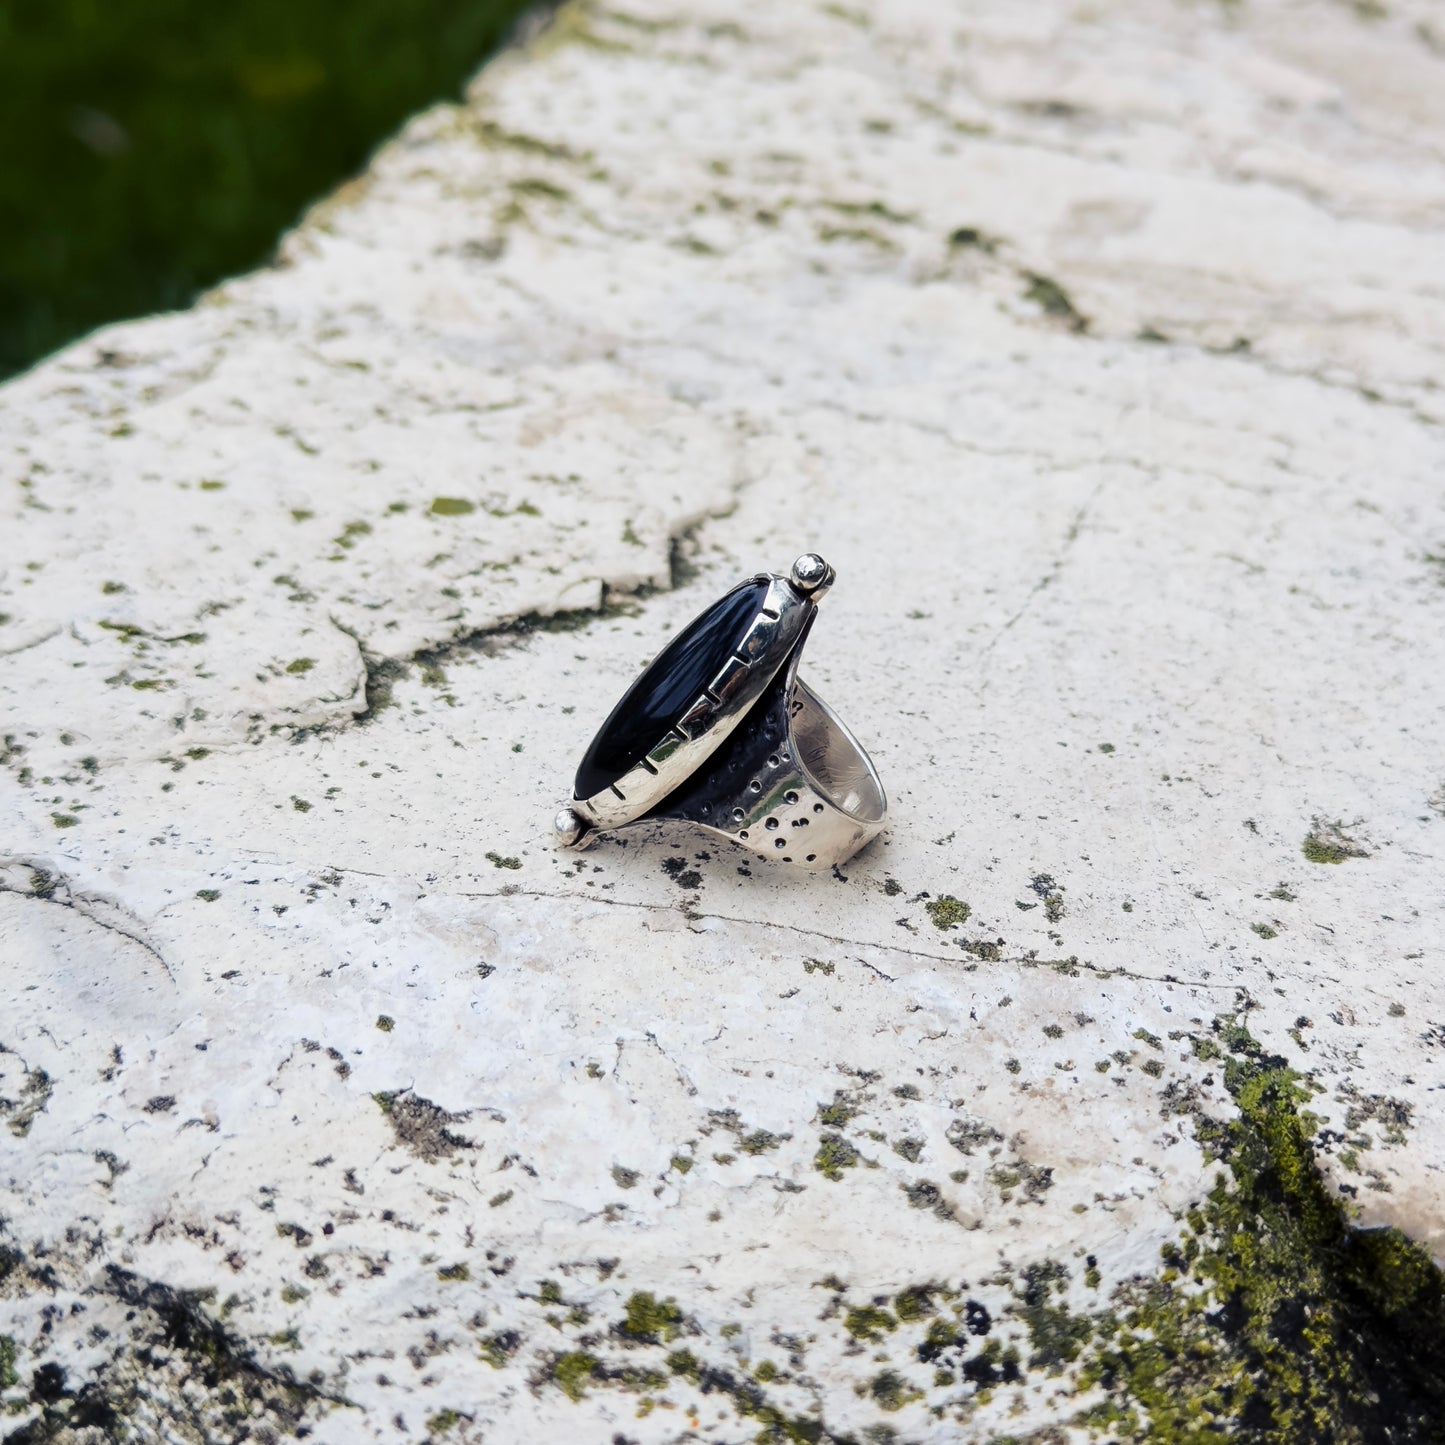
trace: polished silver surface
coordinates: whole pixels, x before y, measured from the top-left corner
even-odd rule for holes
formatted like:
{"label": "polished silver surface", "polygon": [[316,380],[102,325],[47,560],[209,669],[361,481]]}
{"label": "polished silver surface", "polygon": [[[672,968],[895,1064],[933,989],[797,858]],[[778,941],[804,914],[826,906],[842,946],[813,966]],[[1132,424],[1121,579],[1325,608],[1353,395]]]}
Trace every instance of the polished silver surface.
{"label": "polished silver surface", "polygon": [[835,570],[815,553],[804,553],[786,574],[768,574],[770,585],[758,611],[709,685],[639,765],[612,787],[588,799],[574,799],[556,815],[553,832],[560,847],[588,847],[599,832],[637,823],[686,821],[770,859],[816,872],[842,864],[883,829],[887,815],[886,795],[870,758],[847,727],[797,675],[803,640],[816,613],[816,601],[834,584]]}
{"label": "polished silver surface", "polygon": [[798,557],[793,564],[790,573],[790,581],[795,588],[816,601],[831,587],[835,579],[834,569],[817,553],[805,553]]}
{"label": "polished silver surface", "polygon": [[652,816],[657,821],[681,819],[767,858],[813,871],[827,870],[846,861],[884,828],[887,811],[886,795],[871,760],[848,729],[816,694],[796,677],[791,663],[788,678],[776,691],[775,707],[780,715],[776,734],[765,728],[738,734],[739,742],[729,745],[727,767],[718,770],[706,796],[691,809],[665,810]]}
{"label": "polished silver surface", "polygon": [[586,799],[573,799],[571,807],[593,827],[614,828],[644,816],[693,772],[695,768],[727,739],[790,655],[814,609],[814,604],[785,578],[774,574],[757,613],[738,639],[731,654],[707,686],[638,764],[610,787]]}
{"label": "polished silver surface", "polygon": [[587,823],[570,807],[564,807],[558,811],[554,818],[553,827],[555,838],[562,847],[574,847],[580,840],[587,828]]}

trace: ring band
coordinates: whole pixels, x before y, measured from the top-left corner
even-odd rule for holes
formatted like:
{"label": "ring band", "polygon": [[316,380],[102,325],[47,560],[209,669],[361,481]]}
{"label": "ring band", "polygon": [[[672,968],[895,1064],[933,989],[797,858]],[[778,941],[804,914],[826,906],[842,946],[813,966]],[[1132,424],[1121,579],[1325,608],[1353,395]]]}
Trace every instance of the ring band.
{"label": "ring band", "polygon": [[708,608],[664,648],[622,698],[595,737],[578,770],[571,803],[557,814],[553,831],[563,847],[586,847],[602,832],[637,823],[683,820],[769,858],[812,870],[828,869],[847,860],[877,834],[886,823],[887,799],[870,758],[849,730],[797,675],[801,652],[823,596],[834,581],[834,571],[819,555],[806,553],[784,574],[760,574],[739,584]]}

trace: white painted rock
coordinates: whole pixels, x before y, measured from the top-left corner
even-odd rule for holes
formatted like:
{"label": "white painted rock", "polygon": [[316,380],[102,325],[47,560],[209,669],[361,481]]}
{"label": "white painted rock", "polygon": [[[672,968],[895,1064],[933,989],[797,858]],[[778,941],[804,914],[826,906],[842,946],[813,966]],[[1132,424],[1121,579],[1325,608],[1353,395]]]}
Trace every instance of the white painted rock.
{"label": "white painted rock", "polygon": [[[1431,5],[941,5],[932,0],[778,6],[639,0],[624,11],[575,7],[481,74],[466,104],[426,113],[286,240],[278,267],[218,288],[188,313],[108,329],[4,388],[0,540],[0,980],[0,1397],[7,1440],[626,1441],[1125,1441],[1234,1420],[1264,1440],[1435,1439],[1445,1325],[1428,1256],[1445,1254],[1444,758],[1440,728],[1445,652],[1444,32]],[[890,831],[836,875],[800,876],[682,831],[621,833],[580,857],[553,852],[546,830],[597,722],[661,641],[733,581],[809,547],[838,567],[803,669],[872,750],[893,799]]]}

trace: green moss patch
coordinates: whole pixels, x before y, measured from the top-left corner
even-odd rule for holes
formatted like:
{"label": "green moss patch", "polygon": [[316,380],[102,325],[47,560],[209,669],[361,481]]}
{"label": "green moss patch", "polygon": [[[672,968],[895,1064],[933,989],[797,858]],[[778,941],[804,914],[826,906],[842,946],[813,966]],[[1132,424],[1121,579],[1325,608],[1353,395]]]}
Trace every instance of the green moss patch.
{"label": "green moss patch", "polygon": [[836,1181],[841,1180],[845,1169],[856,1167],[860,1158],[858,1149],[838,1134],[823,1134],[814,1158],[814,1167],[827,1178]]}
{"label": "green moss patch", "polygon": [[973,913],[970,904],[946,894],[926,902],[925,908],[930,918],[936,928],[945,931],[964,924]]}
{"label": "green moss patch", "polygon": [[[762,1365],[749,1372],[710,1362],[706,1338],[674,1300],[634,1292],[610,1334],[628,1352],[624,1366],[579,1349],[550,1366],[552,1380],[574,1399],[594,1386],[638,1390],[653,1367],[636,1365],[634,1351],[655,1346],[669,1373],[705,1394],[724,1396],[761,1442],[893,1439],[887,1415],[966,1422],[972,1401],[1010,1387],[1062,1391],[1058,1422],[1119,1445],[1364,1445],[1445,1441],[1445,1283],[1426,1253],[1394,1230],[1356,1230],[1317,1169],[1311,1141],[1319,1122],[1308,1108],[1318,1088],[1258,1043],[1240,1018],[1223,1017],[1189,1041],[1200,1064],[1220,1073],[1237,1112],[1223,1119],[1194,1114],[1197,1141],[1219,1170],[1206,1195],[1184,1214],[1157,1267],[1108,1288],[1096,1258],[1042,1259],[980,1283],[989,1304],[937,1280],[846,1305],[840,1280],[822,1281],[836,1295],[822,1326],[847,1350],[887,1351],[854,1388],[880,1415],[862,1436],[839,1434],[822,1415],[789,1416],[769,1397],[775,1371]],[[990,1183],[1021,1203],[1035,1202],[1050,1185],[1049,1171],[1012,1157],[987,1167]],[[1378,1122],[1403,1137],[1409,1109],[1382,1096],[1349,1096],[1350,1128]],[[854,1146],[832,1131],[823,1135],[815,1166],[832,1179],[860,1161]],[[1003,1142],[986,1127],[957,1119],[949,1140],[966,1152]],[[1161,1043],[1141,1028],[1138,1042],[1156,1050]],[[916,1366],[930,1367],[932,1384],[923,1385]],[[684,1330],[693,1337],[685,1349],[672,1342]]]}
{"label": "green moss patch", "polygon": [[1207,1198],[1188,1214],[1177,1242],[1166,1245],[1159,1277],[1129,1281],[1114,1292],[1111,1310],[1086,1322],[1070,1317],[1043,1287],[1040,1298],[1023,1306],[1045,1359],[1085,1351],[1080,1383],[1104,1389],[1108,1400],[1085,1413],[1083,1421],[1118,1440],[1208,1443],[1242,1440],[1281,1445],[1363,1445],[1375,1441],[1440,1441],[1445,1433],[1445,1281],[1426,1253],[1395,1230],[1355,1230],[1319,1174],[1310,1141],[1316,1121],[1306,1108],[1315,1090],[1280,1057],[1267,1053],[1236,1018],[1215,1025],[1215,1042],[1239,1116],[1226,1121],[1200,1120],[1199,1141],[1223,1166]]}
{"label": "green moss patch", "polygon": [[684,1316],[671,1297],[660,1301],[651,1292],[637,1291],[627,1299],[625,1318],[616,1325],[617,1332],[628,1340],[653,1344],[672,1340],[679,1331]]}
{"label": "green moss patch", "polygon": [[780,1143],[792,1137],[790,1134],[778,1135],[764,1129],[757,1129],[739,1137],[738,1147],[741,1152],[755,1156],[778,1149]]}
{"label": "green moss patch", "polygon": [[586,1392],[586,1388],[597,1372],[601,1363],[597,1357],[585,1351],[573,1351],[557,1357],[551,1365],[551,1378],[568,1397],[574,1401],[580,1400]]}
{"label": "green moss patch", "polygon": [[879,1339],[898,1328],[898,1319],[886,1309],[873,1306],[861,1306],[848,1310],[844,1319],[844,1327],[854,1339],[869,1341]]}
{"label": "green moss patch", "polygon": [[1346,834],[1339,822],[1329,823],[1315,817],[1311,831],[1302,843],[1302,852],[1308,861],[1320,864],[1340,864],[1352,858],[1361,858],[1369,856],[1368,850],[1357,841]]}

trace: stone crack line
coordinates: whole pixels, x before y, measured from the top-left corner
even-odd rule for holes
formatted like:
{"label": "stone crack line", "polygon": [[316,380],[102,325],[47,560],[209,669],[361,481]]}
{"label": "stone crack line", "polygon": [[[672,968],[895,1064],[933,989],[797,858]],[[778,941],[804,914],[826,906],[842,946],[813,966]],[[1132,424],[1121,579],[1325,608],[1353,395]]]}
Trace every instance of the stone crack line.
{"label": "stone crack line", "polygon": [[19,644],[12,648],[0,650],[0,656],[7,657],[12,657],[42,645],[60,634],[64,630],[61,626],[57,626],[50,631],[29,641]]}
{"label": "stone crack line", "polygon": [[[1077,510],[1065,535],[1062,547],[1046,573],[1031,589],[1020,606],[984,646],[977,659],[982,666],[987,664],[999,642],[1030,610],[1038,596],[1059,578],[1093,506],[1106,484],[1106,480],[1101,478]],[[980,695],[986,692],[991,680],[990,672],[986,669],[979,688]]]}
{"label": "stone crack line", "polygon": [[[711,912],[689,912],[689,924],[705,919],[763,929],[788,931],[804,937],[824,940],[849,949],[863,948],[936,963],[967,965],[967,959],[863,939],[849,938],[794,924]],[[1103,968],[1074,957],[1053,960],[1014,954],[992,962],[1026,968],[1052,968],[1067,976],[1067,970],[1084,971],[1102,979],[1117,978],[1181,988],[1241,992],[1243,986],[1231,983],[1210,983],[1165,976],[1143,975],[1126,970]],[[514,886],[495,892],[459,892],[453,896],[496,901],[514,896],[571,903],[586,903],[677,916],[678,906],[527,889]],[[884,979],[897,981],[865,960],[856,959]],[[690,932],[703,933],[708,930],[690,927]]]}
{"label": "stone crack line", "polygon": [[[11,893],[71,910],[105,930],[118,934],[141,948],[159,964],[173,985],[176,981],[175,976],[166,960],[141,930],[141,922],[116,900],[76,894],[67,878],[39,860],[28,857],[4,855],[0,857],[0,893]],[[30,872],[29,886],[21,887],[6,876],[5,869],[24,868]],[[133,926],[127,927],[104,914],[111,909]]]}
{"label": "stone crack line", "polygon": [[327,621],[354,644],[363,673],[359,695],[342,701],[365,703],[349,717],[296,728],[289,734],[293,742],[369,722],[378,710],[379,699],[391,680],[420,661],[446,661],[461,653],[481,654],[489,641],[499,647],[525,640],[533,631],[583,628],[607,619],[622,599],[640,602],[659,592],[678,590],[685,585],[690,565],[680,550],[709,522],[728,516],[735,508],[744,483],[735,488],[732,499],[714,509],[682,519],[668,533],[667,585],[646,584],[628,592],[614,587],[603,577],[588,577],[601,585],[599,604],[545,614],[533,612],[510,616],[428,642],[406,653],[394,655],[374,652],[362,635],[330,613]]}

